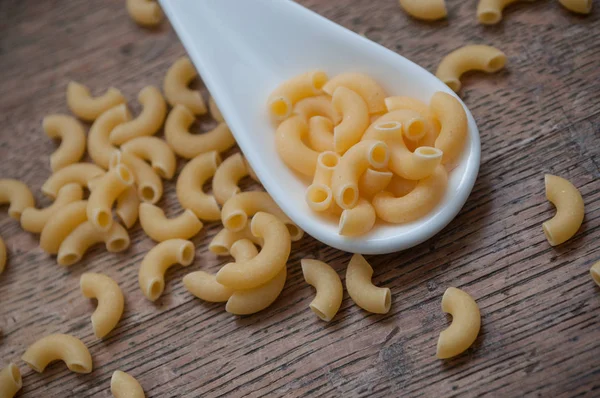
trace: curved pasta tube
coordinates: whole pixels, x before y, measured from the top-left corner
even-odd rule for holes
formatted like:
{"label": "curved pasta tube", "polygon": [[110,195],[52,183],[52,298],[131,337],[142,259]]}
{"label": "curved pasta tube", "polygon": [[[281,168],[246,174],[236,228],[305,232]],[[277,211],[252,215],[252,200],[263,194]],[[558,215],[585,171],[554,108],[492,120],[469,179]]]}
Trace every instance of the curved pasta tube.
{"label": "curved pasta tube", "polygon": [[460,76],[467,71],[483,71],[489,73],[494,73],[504,68],[506,61],[506,55],[496,48],[485,45],[467,45],[451,52],[443,58],[438,67],[435,75],[457,93],[461,87]]}
{"label": "curved pasta tube", "polygon": [[267,101],[269,110],[272,115],[278,119],[283,119],[288,117],[292,112],[294,105],[302,99],[313,96],[316,96],[322,93],[322,89],[329,78],[325,72],[318,70],[314,70],[296,76],[283,82],[272,92]]}
{"label": "curved pasta tube", "polygon": [[117,370],[112,374],[111,381],[111,391],[112,395],[116,398],[145,398],[144,392],[140,384],[135,378],[128,374],[124,372]]}
{"label": "curved pasta tube", "polygon": [[163,185],[159,175],[155,172],[153,168],[140,158],[130,153],[117,150],[112,154],[110,162],[110,168],[113,169],[118,165],[122,164],[128,167],[132,174],[137,187],[137,193],[140,200],[149,203],[155,203],[163,196]]}
{"label": "curved pasta tube", "polygon": [[105,174],[105,170],[95,164],[89,163],[75,163],[61,169],[50,176],[41,187],[41,191],[50,198],[56,198],[57,195],[61,188],[70,183],[75,183],[87,188],[90,181]]}
{"label": "curved pasta tube", "polygon": [[70,81],[67,88],[66,96],[69,109],[78,117],[86,121],[93,121],[106,111],[121,104],[126,103],[126,99],[118,89],[111,87],[102,95],[96,97],[92,97],[89,89],[85,86],[74,81]]}
{"label": "curved pasta tube", "polygon": [[393,173],[389,171],[385,170],[376,170],[369,167],[361,176],[358,183],[358,187],[361,197],[363,197],[370,200],[376,194],[384,190],[388,186],[392,179]]}
{"label": "curved pasta tube", "polygon": [[600,285],[600,261],[592,265],[592,266],[590,269],[590,273],[592,278],[599,287]]}
{"label": "curved pasta tube", "polygon": [[502,12],[505,7],[520,0],[479,0],[477,10],[477,18],[480,23],[489,25],[498,23],[502,18]]}
{"label": "curved pasta tube", "polygon": [[117,216],[128,229],[134,225],[138,218],[138,213],[140,202],[136,188],[134,185],[133,185],[128,188],[117,198],[116,211],[115,211]]}
{"label": "curved pasta tube", "polygon": [[253,235],[264,239],[264,243],[259,254],[250,260],[242,262],[230,263],[224,266],[217,274],[217,282],[234,289],[250,289],[261,285],[273,279],[285,266],[291,250],[291,241],[289,232],[285,225],[275,216],[269,213],[259,212],[253,218],[251,224],[251,231]]}
{"label": "curved pasta tube", "polygon": [[439,135],[435,142],[435,147],[443,152],[442,164],[448,165],[452,167],[463,151],[468,135],[468,122],[464,108],[454,96],[441,92],[436,92],[431,100],[430,107],[441,123],[441,130]]}
{"label": "curved pasta tube", "polygon": [[30,207],[23,210],[21,217],[21,225],[24,230],[34,233],[41,233],[41,232],[51,216],[61,208],[70,203],[82,200],[83,196],[83,190],[79,184],[71,183],[62,187],[59,191],[55,201],[48,207],[41,209],[37,209],[34,207]]}
{"label": "curved pasta tube", "polygon": [[394,175],[390,182],[385,190],[393,194],[394,196],[399,197],[405,196],[409,193],[414,190],[417,185],[419,181],[415,180],[410,180]]}
{"label": "curved pasta tube", "polygon": [[209,99],[209,110],[212,117],[215,121],[220,122],[220,123],[225,122],[224,118],[221,113],[212,96]]}
{"label": "curved pasta tube", "polygon": [[178,216],[171,219],[166,218],[164,211],[160,208],[154,205],[146,203],[142,203],[139,207],[139,216],[141,227],[148,236],[155,241],[160,242],[171,239],[190,239],[202,229],[203,225],[194,212],[188,209]]}
{"label": "curved pasta tube", "polygon": [[246,315],[253,314],[267,308],[275,301],[282,291],[286,281],[287,273],[285,265],[276,275],[276,276],[267,282],[257,287],[248,289],[236,290],[228,300],[225,308],[227,312],[236,315]]}
{"label": "curved pasta tube", "polygon": [[97,228],[103,231],[107,231],[113,224],[112,211],[113,204],[124,191],[134,183],[134,178],[129,168],[122,164],[118,164],[104,175],[90,195],[88,200],[87,213],[88,220]]}
{"label": "curved pasta tube", "polygon": [[69,234],[79,225],[87,220],[87,207],[88,201],[78,201],[67,204],[50,217],[40,235],[40,247],[49,254],[57,254],[62,243]]}
{"label": "curved pasta tube", "polygon": [[227,158],[220,164],[215,173],[213,178],[212,185],[213,194],[217,202],[222,205],[229,199],[241,191],[237,184],[239,180],[248,175],[248,171],[245,160],[240,153],[237,153]]}
{"label": "curved pasta tube", "polygon": [[373,270],[369,263],[365,260],[363,256],[359,254],[354,254],[349,262],[346,273],[346,288],[353,301],[360,307],[369,312],[381,314],[385,314],[389,311],[391,304],[391,293],[389,288],[381,288],[372,284],[372,278]]}
{"label": "curved pasta tube", "polygon": [[9,363],[9,365],[0,371],[0,397],[5,398],[13,398],[16,394],[22,387],[22,379],[20,371],[18,367],[13,363]]}
{"label": "curved pasta tube", "polygon": [[154,171],[162,178],[166,179],[170,179],[174,176],[176,168],[176,158],[174,153],[165,141],[156,137],[140,137],[134,138],[124,143],[121,147],[121,151],[128,153],[150,162]]}
{"label": "curved pasta tube", "polygon": [[101,339],[107,335],[115,328],[122,316],[124,307],[124,298],[120,287],[114,280],[105,275],[97,273],[83,273],[80,279],[80,289],[83,296],[92,299],[97,299],[97,307],[91,317],[92,326],[96,337]]}
{"label": "curved pasta tube", "polygon": [[47,136],[54,139],[60,139],[61,143],[58,149],[51,154],[50,159],[51,171],[55,172],[71,164],[79,162],[85,153],[86,143],[86,139],[84,129],[80,122],[70,116],[59,114],[54,114],[43,117],[42,126]]}
{"label": "curved pasta tube", "polygon": [[548,241],[553,247],[566,241],[576,234],[582,224],[584,217],[584,203],[581,194],[573,184],[566,179],[556,176],[545,174],[545,183],[546,197],[556,208],[556,213],[553,218],[543,223],[542,227]]}
{"label": "curved pasta tube", "polygon": [[88,153],[91,158],[96,164],[104,169],[108,169],[110,164],[111,155],[118,149],[109,141],[109,136],[112,130],[117,126],[130,120],[131,115],[125,103],[110,109],[99,116],[94,122],[89,130],[88,139]]}
{"label": "curved pasta tube", "polygon": [[99,243],[104,242],[108,252],[120,252],[126,250],[130,244],[130,239],[126,229],[118,223],[113,223],[109,229],[105,231],[97,229],[90,221],[85,221],[77,226],[61,243],[57,255],[57,261],[59,265],[65,266],[70,266],[81,260],[86,251],[92,246]]}
{"label": "curved pasta tube", "polygon": [[249,192],[243,192],[236,195],[229,199],[223,206],[221,213],[221,220],[224,226],[233,231],[239,231],[246,227],[249,218],[260,212],[265,212],[273,215],[283,222],[294,242],[302,238],[303,232],[277,205],[267,192],[255,191]]}
{"label": "curved pasta tube", "polygon": [[400,5],[408,14],[417,19],[429,21],[437,20],[445,18],[447,15],[447,11],[445,3],[445,0],[399,0]]}
{"label": "curved pasta tube", "polygon": [[332,192],[336,203],[343,209],[351,209],[356,205],[359,199],[359,193],[358,182],[360,177],[369,167],[380,168],[387,166],[389,155],[388,147],[383,141],[369,140],[365,140],[360,142],[349,149],[341,158],[333,173],[332,180]]}
{"label": "curved pasta tube", "polygon": [[2,238],[0,236],[0,275],[4,270],[6,265],[7,255],[6,247],[4,242]]}
{"label": "curved pasta tube", "polygon": [[263,239],[255,236],[251,233],[249,225],[247,225],[241,231],[232,231],[226,228],[224,228],[215,235],[208,246],[209,251],[220,256],[230,255],[230,250],[234,243],[240,240],[247,239],[260,246],[264,244]]}
{"label": "curved pasta tube", "polygon": [[92,358],[87,348],[83,342],[77,338],[73,336],[65,334],[51,334],[40,339],[28,347],[28,348],[21,358],[30,367],[35,371],[39,373],[43,372],[47,365],[52,362],[59,360],[63,361],[72,372],[79,373],[90,373],[93,367]]}
{"label": "curved pasta tube", "polygon": [[287,166],[303,175],[314,176],[317,160],[319,153],[313,150],[304,143],[303,139],[308,136],[308,126],[300,116],[292,116],[284,121],[277,127],[275,141],[277,151],[280,157]]}
{"label": "curved pasta tube", "polygon": [[188,57],[185,56],[178,59],[168,70],[165,76],[163,84],[163,90],[168,103],[175,108],[180,105],[189,110],[192,114],[197,115],[205,114],[207,109],[203,99],[199,91],[190,89],[188,86],[190,82],[196,78],[198,74],[194,66]]}
{"label": "curved pasta tube", "polygon": [[592,7],[592,0],[559,0],[559,3],[570,11],[582,14],[590,14]]}
{"label": "curved pasta tube", "polygon": [[221,161],[220,155],[215,151],[202,154],[189,161],[181,171],[177,180],[176,187],[176,194],[182,208],[192,210],[200,219],[212,221],[221,219],[221,211],[217,202],[214,196],[208,194],[203,191],[202,187],[215,173]]}
{"label": "curved pasta tube", "polygon": [[376,213],[372,204],[367,200],[360,198],[356,206],[351,209],[343,210],[339,221],[338,234],[346,236],[360,236],[370,231],[374,226],[376,219]]}
{"label": "curved pasta tube", "polygon": [[141,113],[134,119],[121,124],[117,126],[110,132],[109,139],[112,144],[117,145],[121,145],[137,137],[151,136],[157,132],[162,126],[167,114],[167,105],[159,89],[154,86],[146,86],[140,92],[138,96],[138,101],[143,107]]}
{"label": "curved pasta tube", "polygon": [[176,105],[168,115],[165,126],[165,139],[169,145],[177,155],[189,159],[204,153],[212,151],[223,152],[235,145],[235,140],[228,127],[225,123],[221,123],[211,131],[200,134],[194,134],[190,133],[189,128],[195,119],[195,116],[185,107],[181,105]]}
{"label": "curved pasta tube", "polygon": [[194,259],[195,253],[195,249],[193,243],[189,241],[181,239],[171,239],[158,244],[148,252],[144,258],[140,267],[138,277],[139,285],[144,295],[151,301],[155,301],[163,293],[165,284],[164,275],[168,268],[177,263],[186,266],[190,265]]}
{"label": "curved pasta tube", "polygon": [[303,275],[306,282],[315,288],[316,292],[316,296],[309,305],[310,309],[321,319],[328,322],[332,320],[338,311],[341,305],[343,297],[343,287],[340,279],[336,271],[327,264],[321,261],[309,259],[302,259],[301,264]]}
{"label": "curved pasta tube", "polygon": [[480,329],[481,321],[480,311],[476,303],[470,295],[463,291],[454,287],[450,287],[445,292],[442,299],[442,311],[452,315],[452,322],[450,326],[440,333],[437,345],[437,357],[441,359],[445,359],[453,357],[463,352],[471,346],[477,337]]}
{"label": "curved pasta tube", "polygon": [[343,86],[341,86],[335,89],[332,98],[332,105],[335,111],[342,115],[342,119],[340,123],[334,127],[334,150],[342,154],[359,141],[369,125],[369,111],[366,103],[359,94]]}
{"label": "curved pasta tube", "polygon": [[308,140],[309,147],[318,152],[330,151],[334,151],[334,137],[333,133],[334,125],[330,120],[322,116],[315,116],[309,119]]}
{"label": "curved pasta tube", "polygon": [[231,256],[234,258],[235,262],[241,262],[248,261],[257,256],[259,252],[252,240],[248,239],[241,239],[231,244]]}
{"label": "curved pasta tube", "polygon": [[163,20],[163,14],[161,9],[157,2],[152,0],[127,0],[126,3],[127,10],[130,16],[138,25],[149,27],[158,25]]}
{"label": "curved pasta tube", "polygon": [[9,204],[8,213],[10,217],[19,221],[24,210],[35,206],[34,198],[30,190],[26,184],[20,181],[13,179],[0,179],[0,205],[8,203]]}
{"label": "curved pasta tube", "polygon": [[340,119],[340,115],[333,109],[331,96],[325,95],[320,95],[318,96],[308,97],[299,101],[294,105],[292,114],[300,116],[307,122],[312,118],[317,116],[324,117],[332,123],[339,123]]}
{"label": "curved pasta tube", "polygon": [[423,118],[424,126],[424,135],[418,142],[418,146],[433,146],[441,128],[440,122],[429,108],[429,106],[423,102],[412,97],[400,96],[395,96],[393,97],[386,97],[385,102],[388,112],[403,109],[415,111]]}
{"label": "curved pasta tube", "polygon": [[333,200],[331,185],[333,173],[339,162],[340,156],[336,153],[329,150],[318,155],[316,171],[312,183],[307,189],[305,196],[306,201],[310,208],[315,211],[325,211],[331,207]]}
{"label": "curved pasta tube", "polygon": [[442,166],[438,166],[431,176],[419,181],[414,189],[402,197],[395,197],[390,193],[384,191],[374,196],[372,203],[378,217],[388,222],[397,224],[410,222],[418,219],[430,213],[439,203],[443,197],[447,187],[448,179],[446,169]]}
{"label": "curved pasta tube", "polygon": [[359,94],[363,99],[367,105],[370,114],[375,114],[383,112],[386,110],[384,100],[387,95],[384,89],[376,81],[366,74],[349,72],[351,73],[343,73],[334,77],[323,87],[323,91],[332,96],[338,87],[345,87]]}

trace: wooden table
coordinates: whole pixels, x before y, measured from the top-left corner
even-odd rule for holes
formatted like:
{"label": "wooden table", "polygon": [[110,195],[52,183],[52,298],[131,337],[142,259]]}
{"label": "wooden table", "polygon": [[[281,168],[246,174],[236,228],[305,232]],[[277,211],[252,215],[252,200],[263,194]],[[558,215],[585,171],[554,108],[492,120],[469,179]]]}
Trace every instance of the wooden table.
{"label": "wooden table", "polygon": [[[131,232],[132,247],[122,255],[109,254],[101,246],[90,251],[81,263],[64,270],[38,247],[38,236],[27,233],[1,209],[0,234],[6,242],[10,257],[6,271],[0,278],[0,366],[16,360],[25,376],[21,397],[109,397],[110,374],[118,368],[136,376],[150,397],[269,396],[548,396],[600,396],[600,289],[592,281],[587,270],[600,256],[600,183],[600,3],[588,18],[567,13],[556,1],[516,4],[506,11],[504,22],[490,28],[476,23],[475,2],[448,1],[449,19],[428,24],[409,18],[394,0],[301,0],[304,5],[434,71],[443,54],[468,43],[494,44],[508,54],[508,69],[494,75],[473,74],[464,78],[462,96],[479,124],[482,144],[482,164],[475,188],[458,217],[436,237],[403,253],[367,257],[375,268],[374,283],[392,288],[392,310],[384,316],[365,313],[346,296],[334,322],[323,323],[307,308],[315,291],[304,282],[298,260],[311,256],[331,263],[342,277],[350,255],[322,245],[308,236],[293,246],[286,288],[273,306],[258,314],[242,318],[229,315],[221,304],[207,304],[189,295],[180,279],[191,270],[215,270],[230,259],[215,257],[206,244],[221,227],[218,223],[208,224],[196,238],[196,261],[188,268],[177,267],[168,273],[166,292],[154,305],[144,298],[137,284],[137,270],[142,257],[153,245],[137,225]],[[66,112],[65,85],[74,78],[99,92],[112,85],[124,91],[135,114],[139,111],[136,93],[147,84],[161,85],[166,69],[185,51],[166,20],[158,30],[141,29],[129,19],[122,0],[2,0],[0,8],[0,176],[21,179],[32,188],[39,206],[50,204],[38,189],[50,173],[48,157],[56,145],[42,133],[41,118],[48,113]],[[455,359],[444,361],[434,358],[438,335],[451,319],[440,310],[441,295],[448,286],[460,287],[476,298],[482,313],[482,332],[473,347]],[[586,219],[579,233],[567,243],[552,249],[542,233],[541,223],[554,214],[554,208],[544,197],[543,173],[565,176],[580,189],[586,203]],[[57,332],[75,334],[87,344],[94,358],[94,372],[83,376],[68,372],[62,364],[50,366],[42,375],[32,371],[19,359],[27,346],[41,336]],[[96,305],[79,293],[79,275],[89,271],[105,273],[118,280],[126,296],[126,312],[117,329],[101,342],[93,336],[89,318]],[[170,182],[161,204],[171,216],[180,211]]]}

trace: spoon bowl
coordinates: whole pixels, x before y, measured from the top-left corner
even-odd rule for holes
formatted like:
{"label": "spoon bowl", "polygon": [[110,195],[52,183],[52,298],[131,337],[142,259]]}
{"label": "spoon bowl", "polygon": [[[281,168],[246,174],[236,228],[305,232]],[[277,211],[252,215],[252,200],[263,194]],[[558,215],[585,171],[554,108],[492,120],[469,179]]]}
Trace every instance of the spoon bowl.
{"label": "spoon bowl", "polygon": [[382,85],[390,96],[400,95],[413,97],[428,103],[435,92],[442,91],[456,96],[446,85],[426,70],[405,58],[357,34],[340,26],[289,0],[159,0],[162,6],[234,135],[238,144],[265,188],[285,213],[307,233],[327,245],[349,252],[367,254],[381,254],[407,249],[428,239],[444,228],[458,213],[468,198],[477,176],[480,160],[479,132],[471,114],[461,101],[468,117],[469,137],[458,165],[449,175],[448,189],[440,204],[428,215],[414,222],[398,225],[379,222],[371,232],[359,237],[346,237],[338,234],[338,221],[313,212],[305,202],[305,192],[311,181],[296,174],[283,163],[275,150],[275,129],[268,114],[267,97],[282,82],[298,74],[315,69],[324,70],[331,77],[344,72],[362,72],[372,77]]}

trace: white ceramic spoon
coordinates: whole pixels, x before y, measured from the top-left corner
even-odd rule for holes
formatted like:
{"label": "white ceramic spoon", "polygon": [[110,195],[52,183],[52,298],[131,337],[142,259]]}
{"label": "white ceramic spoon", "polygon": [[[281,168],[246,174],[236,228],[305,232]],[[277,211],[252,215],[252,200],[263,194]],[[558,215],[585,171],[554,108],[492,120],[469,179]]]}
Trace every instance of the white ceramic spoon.
{"label": "white ceramic spoon", "polygon": [[305,201],[305,191],[310,181],[303,180],[285,166],[275,151],[274,127],[269,121],[266,104],[269,93],[284,80],[312,69],[323,69],[331,76],[344,72],[364,72],[379,81],[390,95],[406,95],[428,102],[436,90],[454,94],[446,85],[424,69],[403,57],[340,26],[289,0],[160,0],[161,5],[225,118],[239,145],[265,188],[287,215],[310,235],[328,245],[345,251],[367,254],[381,254],[407,249],[428,239],[440,231],[456,216],[472,190],[478,171],[480,159],[480,145],[478,129],[468,109],[469,139],[459,166],[451,172],[447,192],[441,204],[427,216],[409,224],[397,225],[378,223],[370,233],[355,239],[338,235],[338,222],[325,219],[310,210]]}

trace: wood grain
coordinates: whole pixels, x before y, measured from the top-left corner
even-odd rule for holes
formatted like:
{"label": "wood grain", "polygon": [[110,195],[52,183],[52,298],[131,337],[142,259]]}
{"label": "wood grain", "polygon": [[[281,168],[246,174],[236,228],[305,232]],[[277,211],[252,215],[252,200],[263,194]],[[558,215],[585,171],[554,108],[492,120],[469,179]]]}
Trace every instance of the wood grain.
{"label": "wood grain", "polygon": [[[350,255],[324,246],[308,236],[294,246],[285,290],[273,306],[257,315],[239,318],[225,313],[223,305],[202,303],[186,292],[180,279],[190,270],[213,270],[229,260],[209,254],[206,244],[221,226],[210,223],[194,240],[197,260],[189,268],[176,267],[168,273],[165,293],[154,305],[144,298],[136,282],[139,263],[152,244],[137,225],[132,231],[132,248],[119,256],[95,247],[79,265],[63,270],[38,247],[38,237],[25,232],[1,208],[0,231],[10,253],[7,269],[0,279],[0,366],[16,360],[25,376],[21,397],[109,397],[110,374],[119,368],[137,377],[150,397],[366,396],[375,397],[499,396],[600,397],[600,289],[592,282],[587,269],[600,255],[597,243],[600,236],[600,7],[586,18],[570,14],[555,1],[516,4],[508,9],[501,24],[489,27],[476,24],[475,1],[449,1],[449,20],[424,24],[405,15],[394,0],[301,0],[304,5],[434,71],[443,54],[470,42],[499,46],[508,56],[508,69],[494,75],[473,74],[464,78],[462,96],[478,121],[482,142],[482,166],[473,193],[457,218],[439,235],[412,249],[391,255],[368,257],[375,269],[374,283],[392,288],[393,306],[387,315],[367,314],[352,303],[347,294],[334,321],[326,325],[307,309],[314,292],[303,280],[298,260],[308,256],[332,263],[342,277]],[[38,205],[49,205],[38,189],[50,173],[48,156],[57,145],[42,135],[41,118],[48,113],[66,112],[65,87],[70,78],[82,82],[98,93],[112,85],[122,90],[137,113],[136,93],[147,84],[161,85],[165,70],[184,50],[167,21],[157,30],[140,29],[128,17],[122,0],[2,0],[0,10],[0,177],[24,180],[34,191]],[[453,360],[441,361],[434,358],[438,334],[450,320],[440,309],[441,296],[448,286],[460,287],[472,295],[481,307],[483,329],[473,348]],[[561,174],[581,189],[586,205],[586,220],[575,238],[555,249],[547,245],[540,224],[553,215],[553,207],[544,198],[543,173]],[[77,376],[58,363],[37,375],[19,359],[27,346],[39,337],[54,332],[70,333],[81,338],[89,347],[95,361],[93,374]],[[101,342],[94,338],[89,319],[95,305],[79,293],[79,277],[85,271],[102,272],[118,280],[126,296],[126,313],[115,331]],[[171,216],[180,211],[170,182],[161,204]],[[206,118],[199,124],[207,129],[213,122]]]}

